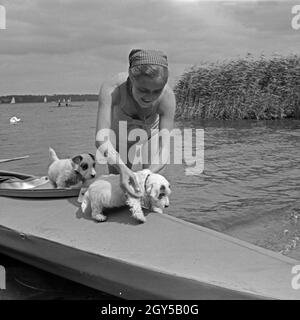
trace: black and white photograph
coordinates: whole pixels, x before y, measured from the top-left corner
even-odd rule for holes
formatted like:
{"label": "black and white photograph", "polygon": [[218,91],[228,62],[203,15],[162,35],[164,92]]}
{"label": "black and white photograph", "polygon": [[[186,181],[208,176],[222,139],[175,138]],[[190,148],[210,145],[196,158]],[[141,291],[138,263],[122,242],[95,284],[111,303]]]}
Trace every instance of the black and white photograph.
{"label": "black and white photograph", "polygon": [[[0,311],[3,300],[96,301],[99,317],[175,316],[190,319],[201,314],[200,300],[300,300],[300,1],[275,0],[0,0]],[[125,303],[129,300],[149,301],[144,306]]]}

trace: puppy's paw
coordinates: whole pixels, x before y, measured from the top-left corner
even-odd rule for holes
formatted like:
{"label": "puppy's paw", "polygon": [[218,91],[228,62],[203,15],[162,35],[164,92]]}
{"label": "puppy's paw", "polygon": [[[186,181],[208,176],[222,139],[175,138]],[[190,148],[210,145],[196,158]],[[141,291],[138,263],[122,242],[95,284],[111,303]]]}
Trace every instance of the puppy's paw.
{"label": "puppy's paw", "polygon": [[144,223],[145,221],[146,223],[146,219],[143,213],[144,212],[133,212],[132,215],[135,219],[139,221]]}
{"label": "puppy's paw", "polygon": [[69,189],[71,188],[67,188],[66,184],[64,183],[56,183],[57,187],[57,189]]}
{"label": "puppy's paw", "polygon": [[101,214],[97,214],[94,216],[92,217],[96,220],[95,221],[99,222],[103,222],[107,220],[107,217],[105,215]]}

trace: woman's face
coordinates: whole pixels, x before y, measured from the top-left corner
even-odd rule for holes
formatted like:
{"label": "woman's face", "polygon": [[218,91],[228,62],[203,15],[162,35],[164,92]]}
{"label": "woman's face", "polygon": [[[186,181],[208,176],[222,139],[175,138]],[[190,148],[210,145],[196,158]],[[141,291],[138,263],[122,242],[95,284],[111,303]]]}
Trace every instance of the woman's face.
{"label": "woman's face", "polygon": [[161,77],[151,78],[147,76],[141,76],[137,79],[131,78],[132,88],[132,94],[134,98],[141,108],[147,108],[153,106],[153,104],[159,97],[162,93],[165,87],[166,83]]}

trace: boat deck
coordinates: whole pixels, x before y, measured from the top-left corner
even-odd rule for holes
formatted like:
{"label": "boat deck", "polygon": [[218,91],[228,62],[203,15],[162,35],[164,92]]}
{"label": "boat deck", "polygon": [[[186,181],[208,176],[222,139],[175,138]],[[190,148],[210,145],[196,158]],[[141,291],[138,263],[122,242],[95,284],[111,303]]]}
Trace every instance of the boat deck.
{"label": "boat deck", "polygon": [[133,219],[126,208],[109,212],[107,223],[96,223],[88,216],[83,215],[75,198],[59,199],[28,199],[0,197],[0,251],[6,254],[42,269],[125,299],[270,299],[300,299],[300,290],[294,290],[291,285],[293,275],[291,271],[292,267],[300,262],[265,249],[247,243],[215,231],[186,222],[172,217],[151,212],[147,214],[147,222],[141,225]]}

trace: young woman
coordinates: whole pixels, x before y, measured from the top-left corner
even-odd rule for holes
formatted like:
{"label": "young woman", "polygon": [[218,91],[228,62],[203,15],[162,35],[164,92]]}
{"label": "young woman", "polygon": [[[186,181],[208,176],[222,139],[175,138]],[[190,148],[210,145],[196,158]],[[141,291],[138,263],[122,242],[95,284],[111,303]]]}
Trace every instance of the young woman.
{"label": "young woman", "polygon": [[[157,172],[163,169],[166,164],[166,157],[169,153],[168,145],[164,141],[164,139],[157,139],[155,151],[152,142],[150,151],[150,139],[154,139],[159,130],[165,129],[169,131],[173,130],[175,109],[176,104],[174,93],[167,83],[168,79],[168,64],[167,57],[162,51],[134,49],[129,53],[129,69],[128,73],[120,73],[113,80],[103,83],[100,89],[96,131],[96,148],[107,158],[109,171],[111,173],[120,174],[120,184],[123,189],[133,196],[139,196],[139,188],[132,170],[132,154],[129,152],[134,150],[133,146],[142,145],[144,156],[146,148],[151,154],[152,163],[149,163],[149,153],[147,158],[143,164],[143,168],[148,168],[153,172]],[[116,141],[115,145],[106,143],[99,138],[99,133],[104,129],[110,129],[115,133]],[[146,136],[145,141],[132,141],[128,138],[133,129],[143,129]],[[119,150],[126,146],[125,151],[127,159],[123,159],[125,154]],[[136,191],[134,195],[130,190],[131,183]],[[164,162],[158,160],[163,158]]]}

